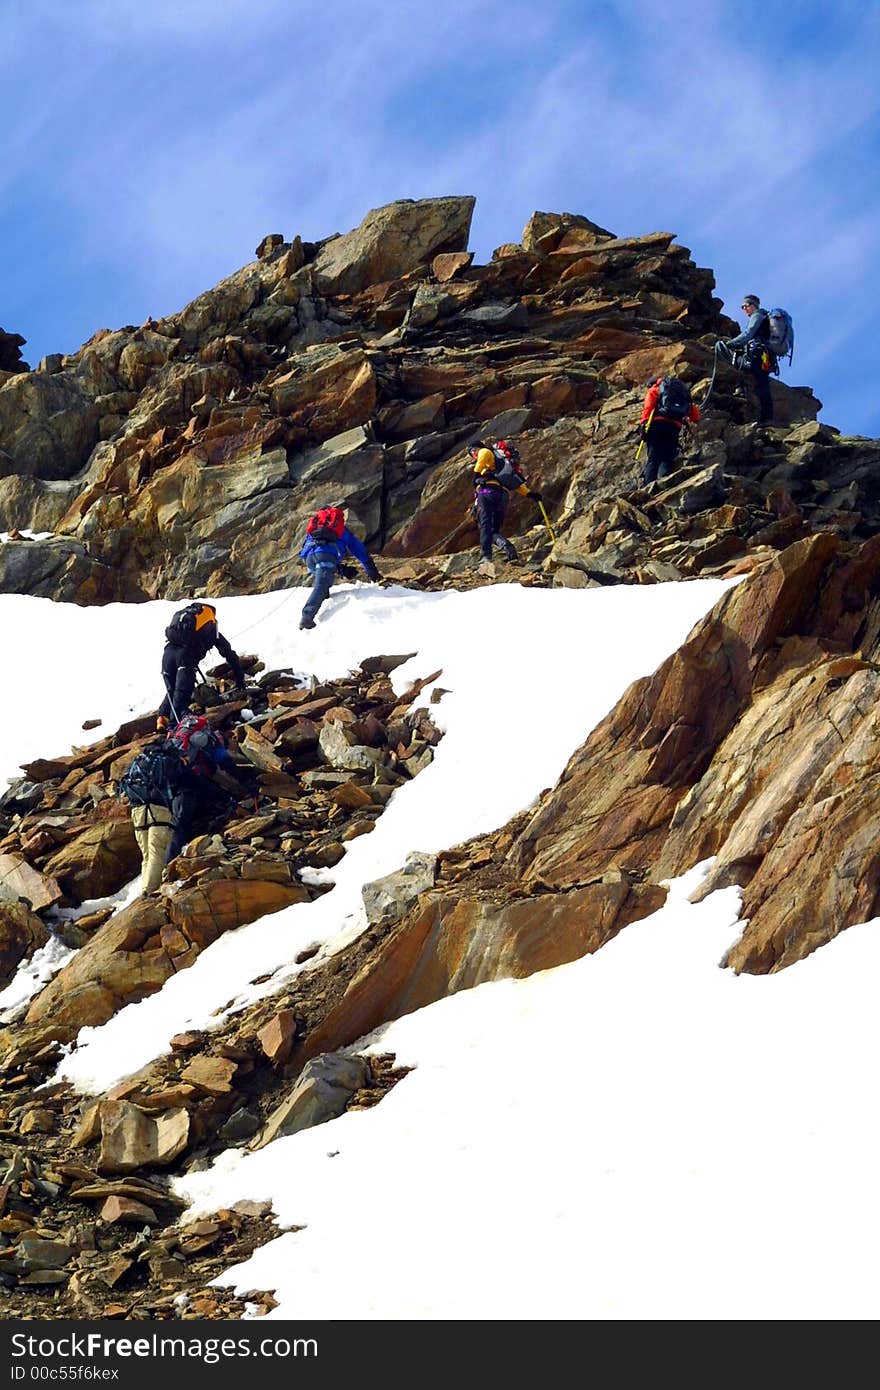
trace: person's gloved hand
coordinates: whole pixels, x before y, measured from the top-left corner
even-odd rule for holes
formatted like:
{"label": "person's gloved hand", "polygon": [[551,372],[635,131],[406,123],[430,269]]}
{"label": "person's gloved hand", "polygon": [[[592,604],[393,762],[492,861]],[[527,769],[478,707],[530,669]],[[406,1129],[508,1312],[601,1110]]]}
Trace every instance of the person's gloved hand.
{"label": "person's gloved hand", "polygon": [[373,564],[367,571],[368,578],[372,582],[381,582],[382,577],[377,567]]}
{"label": "person's gloved hand", "polygon": [[539,503],[542,499],[542,494],[538,491],[533,489],[527,493],[527,497],[531,500]]}

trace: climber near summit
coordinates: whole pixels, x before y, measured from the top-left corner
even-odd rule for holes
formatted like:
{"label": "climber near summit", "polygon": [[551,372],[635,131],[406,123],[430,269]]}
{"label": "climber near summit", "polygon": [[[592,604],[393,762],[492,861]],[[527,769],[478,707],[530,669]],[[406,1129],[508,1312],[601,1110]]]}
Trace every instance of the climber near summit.
{"label": "climber near summit", "polygon": [[759,423],[771,423],[774,417],[774,410],[769,381],[769,373],[778,371],[777,359],[769,345],[771,334],[770,316],[760,305],[760,300],[756,295],[748,294],[743,297],[741,308],[748,318],[747,327],[736,337],[719,341],[716,345],[716,353],[735,365],[740,365],[751,374],[759,403]]}
{"label": "climber near summit", "polygon": [[650,382],[644,399],[639,431],[646,444],[648,457],[640,480],[643,486],[664,478],[674,471],[680,444],[682,427],[687,423],[696,424],[700,419],[699,409],[693,401],[688,387],[676,377],[662,376]]}
{"label": "climber near summit", "polygon": [[347,555],[352,555],[362,567],[371,582],[380,582],[381,576],[364,543],[346,527],[344,511],[339,507],[331,506],[322,508],[309,519],[306,536],[299,553],[313,579],[312,591],[302,610],[300,629],[314,629],[317,612],[326,599]]}
{"label": "climber near summit", "polygon": [[505,440],[498,440],[490,445],[479,441],[468,447],[468,454],[473,462],[474,511],[479,529],[481,557],[477,572],[485,577],[495,578],[495,570],[492,554],[493,545],[502,552],[508,561],[516,563],[519,559],[515,546],[501,532],[507,510],[510,491],[541,503],[541,493],[530,488],[518,466],[520,457],[519,451]]}
{"label": "climber near summit", "polygon": [[219,631],[215,605],[195,601],[174,615],[165,631],[166,643],[162,660],[162,674],[166,693],[158,712],[157,730],[167,730],[169,714],[179,723],[187,714],[195,683],[198,666],[213,646],[232,667],[236,686],[244,687],[245,677],[238,656]]}

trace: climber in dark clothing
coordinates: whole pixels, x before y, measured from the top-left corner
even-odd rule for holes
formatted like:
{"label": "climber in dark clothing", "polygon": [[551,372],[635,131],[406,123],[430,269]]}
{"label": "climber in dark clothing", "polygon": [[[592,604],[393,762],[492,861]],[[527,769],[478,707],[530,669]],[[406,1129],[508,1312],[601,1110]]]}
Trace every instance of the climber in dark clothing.
{"label": "climber in dark clothing", "polygon": [[[217,816],[226,816],[239,796],[254,794],[259,775],[255,767],[238,765],[226,748],[221,733],[211,729],[203,716],[189,715],[168,736],[168,741],[180,749],[184,768],[180,783],[173,795],[171,810],[174,829],[167,858],[174,858],[191,838],[198,824],[207,825]],[[237,784],[236,792],[230,792],[214,780],[217,771],[222,771]]]}
{"label": "climber in dark clothing", "polygon": [[175,614],[165,631],[166,645],[162,660],[162,675],[166,693],[159,709],[157,730],[167,729],[169,716],[180,722],[187,713],[195,684],[198,665],[213,646],[232,668],[236,685],[244,686],[245,678],[239,659],[228,642],[218,630],[215,607],[211,604],[196,602]]}
{"label": "climber in dark clothing", "polygon": [[741,307],[748,317],[747,327],[736,337],[721,341],[717,346],[718,351],[731,362],[741,361],[742,368],[751,375],[758,399],[760,423],[771,423],[774,417],[774,409],[770,388],[769,373],[775,369],[775,359],[767,346],[770,335],[770,320],[767,311],[760,307],[760,301],[757,296],[751,294],[744,296]]}
{"label": "climber in dark clothing", "polygon": [[493,545],[502,552],[509,561],[516,563],[519,557],[511,541],[503,535],[502,530],[511,490],[538,502],[542,494],[530,488],[518,468],[519,451],[502,439],[490,446],[478,443],[468,448],[468,453],[473,461],[474,509],[479,529],[481,556],[478,572],[485,577],[495,578],[495,570],[492,558]]}
{"label": "climber in dark clothing", "polygon": [[639,430],[647,446],[648,458],[641,479],[643,487],[674,472],[680,445],[682,427],[685,423],[696,424],[700,419],[699,409],[692,400],[690,392],[685,383],[674,377],[658,377],[649,384],[644,400]]}

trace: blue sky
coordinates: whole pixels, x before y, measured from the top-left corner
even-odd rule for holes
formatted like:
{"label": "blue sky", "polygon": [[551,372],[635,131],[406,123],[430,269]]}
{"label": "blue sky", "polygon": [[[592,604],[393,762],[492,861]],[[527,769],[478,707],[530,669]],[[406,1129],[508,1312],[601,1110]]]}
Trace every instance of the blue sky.
{"label": "blue sky", "polygon": [[248,260],[265,232],[315,239],[355,226],[369,208],[399,198],[470,192],[478,197],[471,243],[481,261],[501,242],[516,240],[533,209],[580,212],[622,235],[668,229],[717,275],[718,292],[735,318],[746,290],[791,310],[798,335],[794,365],[783,374],[793,384],[811,384],[825,406],[821,418],[849,432],[880,435],[876,332],[880,301],[875,267],[880,257],[880,6],[847,0],[656,4],[643,0],[385,0],[375,5],[339,0],[325,6],[284,0],[0,0],[0,250],[3,265],[0,326],[27,337],[26,360],[76,348],[95,331],[172,312]]}

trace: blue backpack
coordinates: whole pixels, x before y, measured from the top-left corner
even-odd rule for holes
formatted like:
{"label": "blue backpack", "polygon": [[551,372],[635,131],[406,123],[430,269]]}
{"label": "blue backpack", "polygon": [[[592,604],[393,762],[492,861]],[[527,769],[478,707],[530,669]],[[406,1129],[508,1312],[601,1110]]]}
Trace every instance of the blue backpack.
{"label": "blue backpack", "polygon": [[184,782],[185,771],[179,750],[167,740],[147,746],[136,756],[119,784],[119,793],[125,796],[132,806],[159,804],[171,810],[173,798]]}
{"label": "blue backpack", "polygon": [[794,334],[792,318],[785,309],[778,307],[769,310],[769,336],[766,345],[777,359],[788,357],[790,364],[793,358]]}

